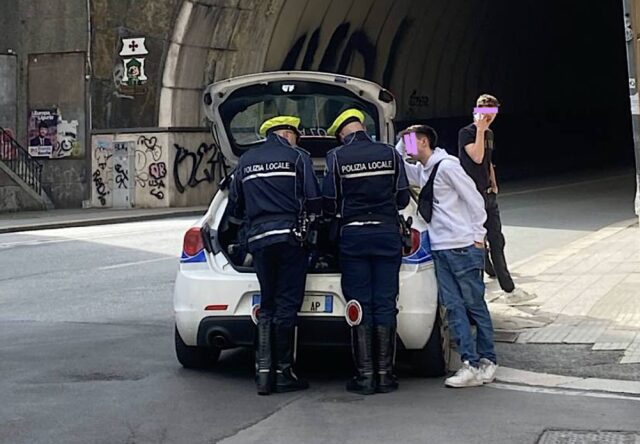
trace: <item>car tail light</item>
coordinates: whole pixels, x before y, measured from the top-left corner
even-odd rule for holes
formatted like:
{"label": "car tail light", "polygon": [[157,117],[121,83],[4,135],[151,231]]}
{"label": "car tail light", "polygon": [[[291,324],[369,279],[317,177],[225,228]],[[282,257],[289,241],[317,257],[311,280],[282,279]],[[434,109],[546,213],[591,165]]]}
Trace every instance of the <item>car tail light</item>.
{"label": "car tail light", "polygon": [[410,256],[416,252],[419,248],[421,243],[421,234],[418,230],[411,228],[411,249],[404,249],[403,251],[403,255],[406,256]]}
{"label": "car tail light", "polygon": [[183,252],[189,256],[195,256],[204,249],[204,245],[201,230],[200,228],[195,227],[188,230],[184,236],[183,245]]}
{"label": "car tail light", "polygon": [[362,319],[362,308],[357,300],[352,300],[345,306],[345,317],[347,322],[349,326],[354,326],[359,325]]}
{"label": "car tail light", "polygon": [[256,304],[252,306],[251,314],[251,318],[255,325],[259,324],[258,323],[260,310],[260,305],[258,304]]}
{"label": "car tail light", "polygon": [[218,305],[209,305],[205,307],[205,310],[208,311],[225,311],[228,309],[228,305],[224,304],[220,304]]}

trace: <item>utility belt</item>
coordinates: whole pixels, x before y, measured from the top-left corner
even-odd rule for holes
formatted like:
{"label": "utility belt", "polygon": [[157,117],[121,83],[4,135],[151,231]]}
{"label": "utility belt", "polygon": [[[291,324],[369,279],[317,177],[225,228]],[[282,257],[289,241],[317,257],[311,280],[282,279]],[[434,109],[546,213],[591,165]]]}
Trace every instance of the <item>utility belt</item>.
{"label": "utility belt", "polygon": [[359,215],[341,219],[340,223],[341,227],[350,226],[355,226],[378,225],[383,224],[398,225],[398,220],[397,216],[392,216],[376,214],[369,214],[365,215]]}
{"label": "utility belt", "polygon": [[[293,241],[297,244],[314,246],[317,240],[317,229],[315,225],[315,216],[308,216],[305,211],[300,214],[296,215],[289,213],[285,213],[269,214],[257,217],[251,220],[251,224],[255,225],[272,222],[288,222],[291,228],[289,230]],[[283,230],[274,230],[264,233],[265,235],[274,234],[283,234]]]}
{"label": "utility belt", "polygon": [[252,225],[256,225],[264,223],[280,221],[290,222],[294,222],[297,220],[297,216],[293,214],[289,213],[274,213],[272,214],[268,214],[256,217],[250,221]]}

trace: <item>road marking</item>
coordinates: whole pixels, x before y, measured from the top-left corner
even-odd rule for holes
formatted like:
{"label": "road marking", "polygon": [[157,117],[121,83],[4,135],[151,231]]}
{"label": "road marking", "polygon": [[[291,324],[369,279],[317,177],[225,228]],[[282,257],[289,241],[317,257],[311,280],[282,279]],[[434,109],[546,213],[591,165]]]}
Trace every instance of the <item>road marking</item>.
{"label": "road marking", "polygon": [[171,260],[177,261],[179,259],[176,257],[162,257],[164,258],[159,258],[147,260],[133,262],[117,264],[108,266],[99,267],[98,270],[109,270],[127,267],[131,266],[144,264],[164,261]]}
{"label": "road marking", "polygon": [[497,195],[506,197],[525,194],[542,192],[571,187],[602,182],[610,181],[630,176],[627,173],[622,175],[612,176],[610,177],[570,183],[558,185],[537,188],[511,192],[501,193]]}
{"label": "road marking", "polygon": [[640,397],[631,395],[627,395],[610,393],[593,391],[577,390],[562,389],[543,387],[520,385],[500,383],[487,384],[487,387],[498,389],[509,390],[541,394],[550,394],[570,396],[577,396],[603,398],[636,401],[640,402]]}
{"label": "road marking", "polygon": [[[48,245],[52,244],[74,242],[74,241],[81,242],[91,242],[97,239],[104,239],[116,237],[125,237],[129,235],[142,234],[166,233],[166,230],[143,230],[124,232],[116,232],[101,234],[96,234],[86,237],[82,236],[66,238],[68,237],[62,237],[55,239],[36,239],[4,243],[0,244],[0,248],[10,248],[22,246],[33,246]],[[28,235],[35,236],[49,236],[46,234],[41,234],[43,232],[30,234]]]}

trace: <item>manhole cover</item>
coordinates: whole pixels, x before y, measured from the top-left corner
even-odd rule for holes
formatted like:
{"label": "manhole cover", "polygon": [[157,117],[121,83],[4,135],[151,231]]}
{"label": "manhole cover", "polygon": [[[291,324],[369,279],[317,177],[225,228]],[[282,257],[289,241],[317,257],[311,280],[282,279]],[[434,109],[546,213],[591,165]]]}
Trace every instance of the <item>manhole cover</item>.
{"label": "manhole cover", "polygon": [[538,441],[538,444],[640,444],[640,432],[599,431],[552,430],[548,430],[543,433]]}

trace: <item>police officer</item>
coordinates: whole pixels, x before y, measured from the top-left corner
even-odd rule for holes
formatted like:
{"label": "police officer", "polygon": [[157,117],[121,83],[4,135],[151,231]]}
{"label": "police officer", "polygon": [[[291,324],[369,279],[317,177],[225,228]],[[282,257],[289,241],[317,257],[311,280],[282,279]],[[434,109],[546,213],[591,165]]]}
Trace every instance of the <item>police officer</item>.
{"label": "police officer", "polygon": [[[247,240],[261,289],[261,297],[257,328],[258,336],[256,351],[256,382],[258,395],[269,395],[271,391],[284,392],[306,389],[309,384],[296,376],[293,370],[295,328],[297,321],[297,314],[303,301],[308,259],[308,253],[305,244],[305,222],[320,214],[322,205],[320,191],[309,154],[295,145],[300,135],[299,128],[300,118],[291,116],[278,116],[264,122],[259,133],[267,139],[262,145],[246,152],[241,158],[235,171],[230,191],[229,202],[231,215],[248,221]],[[275,382],[273,376],[273,364],[275,360]],[[272,360],[272,343],[275,354]]]}
{"label": "police officer", "polygon": [[409,188],[402,159],[391,145],[374,142],[366,132],[364,127],[365,115],[358,109],[348,109],[338,116],[327,132],[331,135],[335,135],[342,145],[327,154],[327,170],[323,183],[324,214],[335,216],[340,226],[340,260],[342,275],[342,291],[350,306],[356,306],[361,315],[360,319],[351,319],[349,308],[347,315],[351,326],[351,347],[358,374],[347,383],[347,391],[361,394],[384,393],[397,389],[398,383],[393,371],[396,336],[396,302],[399,290],[399,272],[401,264],[401,239],[398,210],[407,206],[409,202]]}

